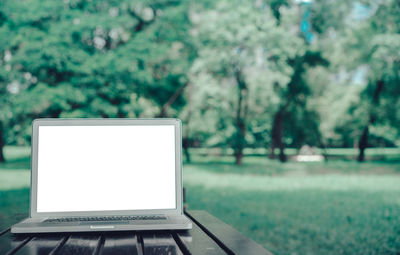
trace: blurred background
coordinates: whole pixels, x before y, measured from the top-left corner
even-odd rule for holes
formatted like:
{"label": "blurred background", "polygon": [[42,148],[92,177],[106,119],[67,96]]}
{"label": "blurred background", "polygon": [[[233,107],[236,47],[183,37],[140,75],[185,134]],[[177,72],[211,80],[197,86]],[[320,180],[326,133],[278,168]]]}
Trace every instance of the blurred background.
{"label": "blurred background", "polygon": [[400,254],[400,2],[396,0],[318,0],[196,0],[61,0],[0,0],[0,231],[28,214],[31,123],[34,118],[140,118],[169,117],[180,118],[183,122],[184,180],[187,195],[186,208],[206,210],[228,223],[276,254]]}

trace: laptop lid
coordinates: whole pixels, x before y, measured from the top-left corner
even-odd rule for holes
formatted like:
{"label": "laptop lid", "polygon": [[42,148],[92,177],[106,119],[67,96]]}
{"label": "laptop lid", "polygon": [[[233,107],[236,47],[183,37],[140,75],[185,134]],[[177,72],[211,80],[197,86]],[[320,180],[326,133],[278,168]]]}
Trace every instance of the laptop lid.
{"label": "laptop lid", "polygon": [[33,122],[32,142],[31,179],[31,217],[64,216],[128,215],[157,214],[182,214],[182,177],[181,154],[181,122],[177,119],[38,119]]}

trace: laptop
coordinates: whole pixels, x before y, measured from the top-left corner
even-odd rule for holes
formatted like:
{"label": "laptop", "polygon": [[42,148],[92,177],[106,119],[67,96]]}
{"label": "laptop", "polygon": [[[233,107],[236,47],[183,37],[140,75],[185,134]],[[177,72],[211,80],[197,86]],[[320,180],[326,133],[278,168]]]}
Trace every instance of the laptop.
{"label": "laptop", "polygon": [[182,194],[181,123],[179,119],[38,119],[33,121],[32,144],[30,217],[11,227],[11,233],[70,232],[141,230],[190,229],[193,223],[183,214]]}

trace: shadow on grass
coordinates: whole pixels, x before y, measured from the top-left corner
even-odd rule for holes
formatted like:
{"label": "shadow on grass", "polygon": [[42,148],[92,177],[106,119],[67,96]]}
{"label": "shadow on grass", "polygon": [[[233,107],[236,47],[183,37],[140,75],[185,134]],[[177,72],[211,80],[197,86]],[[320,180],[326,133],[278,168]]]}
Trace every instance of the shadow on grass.
{"label": "shadow on grass", "polygon": [[234,189],[206,189],[200,186],[186,186],[189,209],[198,209],[207,211],[233,226],[243,233],[261,244],[267,249],[276,254],[400,254],[400,214],[399,191],[382,191],[378,192],[348,191],[307,190],[293,191],[270,191],[266,192],[246,191],[238,191]]}
{"label": "shadow on grass", "polygon": [[8,169],[8,170],[12,169],[19,170],[23,170],[30,169],[30,157],[28,156],[25,157],[9,159],[5,162],[4,163],[0,163],[0,169]]}
{"label": "shadow on grass", "polygon": [[29,188],[22,189],[4,191],[0,191],[0,232],[8,227],[24,218],[28,217],[29,213]]}
{"label": "shadow on grass", "polygon": [[234,165],[233,158],[225,156],[219,157],[200,157],[196,156],[192,163],[184,163],[184,170],[194,168],[209,172],[218,173],[225,173],[261,175],[273,176],[286,175],[306,175],[337,174],[359,174],[364,175],[373,174],[377,175],[386,174],[400,174],[400,161],[373,161],[361,163],[356,161],[338,160],[330,160],[322,162],[293,162],[281,163],[276,160],[271,160],[267,158],[253,156],[244,158],[243,165],[240,166]]}

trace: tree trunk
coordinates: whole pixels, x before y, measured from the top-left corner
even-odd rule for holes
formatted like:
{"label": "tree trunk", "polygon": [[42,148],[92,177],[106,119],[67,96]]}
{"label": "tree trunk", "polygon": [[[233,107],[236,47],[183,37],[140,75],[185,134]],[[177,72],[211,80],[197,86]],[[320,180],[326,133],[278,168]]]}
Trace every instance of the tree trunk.
{"label": "tree trunk", "polygon": [[375,108],[379,106],[379,98],[382,91],[384,87],[384,81],[382,80],[378,80],[380,81],[377,81],[374,93],[372,100],[372,104],[370,108],[368,122],[364,128],[363,132],[360,138],[358,146],[359,150],[359,154],[357,158],[358,162],[363,162],[365,159],[365,150],[368,146],[369,126],[375,123],[376,119],[376,115],[374,109]]}
{"label": "tree trunk", "polygon": [[235,149],[234,147],[235,152],[234,157],[235,155],[235,163],[236,165],[240,165],[242,164],[243,152],[245,141],[245,128],[246,128],[244,120],[239,116],[241,115],[237,115],[236,123],[237,127],[237,133],[235,136]]}
{"label": "tree trunk", "polygon": [[283,120],[284,122],[285,107],[281,107],[279,111],[275,114],[273,122],[272,133],[271,149],[271,153],[270,157],[275,159],[275,153],[274,151],[277,146],[280,150],[279,155],[279,160],[282,162],[286,162],[287,158],[284,152],[283,133],[284,129],[284,125]]}
{"label": "tree trunk", "polygon": [[285,143],[281,142],[279,148],[280,151],[279,156],[279,160],[283,163],[287,161],[287,158],[284,152],[284,144]]}
{"label": "tree trunk", "polygon": [[167,111],[176,100],[184,91],[184,90],[187,86],[190,83],[186,83],[183,85],[177,90],[175,92],[161,108],[160,113],[156,116],[162,118],[167,116]]}
{"label": "tree trunk", "polygon": [[4,145],[5,145],[3,137],[4,130],[3,128],[3,124],[1,120],[0,122],[0,162],[5,162],[5,158],[3,152]]}
{"label": "tree trunk", "polygon": [[272,140],[271,138],[270,154],[269,155],[270,160],[271,159],[275,159],[275,144]]}
{"label": "tree trunk", "polygon": [[248,99],[247,101],[248,94],[248,90],[247,85],[242,76],[241,70],[239,69],[235,71],[235,77],[238,87],[238,102],[237,106],[235,122],[236,128],[236,133],[234,137],[234,146],[235,165],[242,165],[243,151],[245,145],[246,123],[246,118],[248,110]]}
{"label": "tree trunk", "polygon": [[191,157],[189,151],[189,139],[187,138],[183,138],[182,144],[183,144],[184,153],[186,158],[186,162],[189,163],[191,162]]}
{"label": "tree trunk", "polygon": [[189,150],[190,145],[191,147],[191,140],[190,135],[189,124],[191,119],[192,113],[192,102],[193,88],[194,87],[189,84],[187,86],[187,95],[188,93],[187,99],[188,105],[187,103],[188,110],[187,115],[185,119],[184,123],[186,123],[185,128],[183,131],[184,135],[185,134],[183,138],[183,147],[186,159],[186,162],[189,163],[191,162],[191,156]]}
{"label": "tree trunk", "polygon": [[357,159],[360,163],[361,162],[365,160],[365,149],[367,148],[368,142],[368,137],[369,129],[368,124],[364,129],[360,139],[359,146],[359,155]]}

